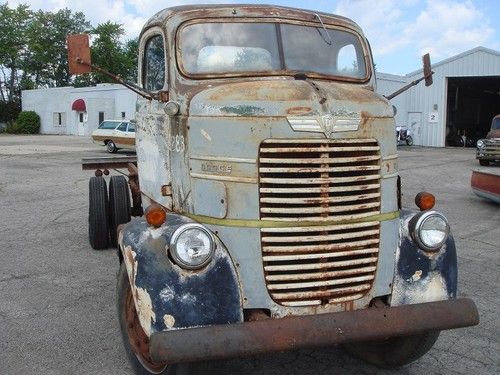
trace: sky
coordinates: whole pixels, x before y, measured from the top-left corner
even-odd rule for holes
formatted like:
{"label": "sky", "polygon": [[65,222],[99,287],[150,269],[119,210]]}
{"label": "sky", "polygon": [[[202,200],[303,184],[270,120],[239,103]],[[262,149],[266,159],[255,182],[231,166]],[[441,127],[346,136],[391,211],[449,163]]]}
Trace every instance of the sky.
{"label": "sky", "polygon": [[[309,0],[242,0],[243,3],[269,3],[337,14],[350,18],[359,24],[370,42],[378,72],[397,74],[406,74],[421,68],[421,55],[430,51],[432,61],[437,62],[478,46],[482,46],[500,51],[500,0],[317,0],[313,2]],[[14,7],[21,3],[30,5],[31,10],[55,11],[64,8],[68,8],[74,11],[82,11],[93,25],[110,20],[124,25],[126,32],[125,38],[137,37],[146,20],[160,10],[170,6],[196,3],[195,0],[17,0],[8,0],[9,7]],[[205,0],[201,3],[233,3],[236,1],[220,0]]]}

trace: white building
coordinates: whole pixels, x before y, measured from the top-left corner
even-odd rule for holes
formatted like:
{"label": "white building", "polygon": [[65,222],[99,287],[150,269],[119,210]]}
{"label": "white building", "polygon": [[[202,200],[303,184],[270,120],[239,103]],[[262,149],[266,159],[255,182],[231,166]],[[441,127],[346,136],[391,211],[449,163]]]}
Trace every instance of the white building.
{"label": "white building", "polygon": [[100,84],[95,87],[76,88],[72,87],[67,87],[44,89],[28,90],[22,91],[22,111],[34,111],[41,117],[41,125],[40,134],[61,134],[90,135],[104,119],[126,119],[133,118],[136,101],[136,94],[123,86],[118,84]]}
{"label": "white building", "polygon": [[[452,137],[457,135],[473,139],[484,137],[487,133],[494,115],[500,114],[500,52],[482,47],[478,47],[432,65],[434,84],[427,88],[422,82],[405,93],[391,101],[397,108],[396,124],[409,126],[416,145],[433,146],[441,147],[453,144]],[[386,95],[396,90],[399,78],[402,86],[422,76],[422,69],[403,76],[396,76],[377,73],[378,92]]]}

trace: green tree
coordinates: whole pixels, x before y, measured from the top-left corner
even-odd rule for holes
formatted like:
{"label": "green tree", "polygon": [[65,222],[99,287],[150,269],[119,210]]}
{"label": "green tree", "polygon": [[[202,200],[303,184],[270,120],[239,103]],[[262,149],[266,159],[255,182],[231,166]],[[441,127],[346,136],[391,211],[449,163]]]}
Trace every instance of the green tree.
{"label": "green tree", "polygon": [[19,5],[15,8],[9,8],[8,3],[0,4],[0,117],[2,121],[11,121],[15,119],[20,110],[20,102],[21,90],[48,87],[58,87],[71,85],[80,86],[88,86],[103,82],[112,82],[111,78],[96,72],[86,75],[75,77],[69,75],[67,58],[66,39],[68,34],[87,32],[91,34],[93,43],[91,48],[93,63],[128,80],[135,81],[137,74],[137,39],[121,42],[125,30],[122,25],[110,22],[103,23],[93,28],[82,13],[64,9],[55,12],[31,11],[28,5]]}
{"label": "green tree", "polygon": [[25,78],[26,74],[25,70],[28,53],[28,49],[27,32],[29,25],[33,18],[33,14],[27,5],[19,5],[14,9],[9,8],[6,3],[0,5],[0,97],[3,102],[10,103],[20,101],[20,85],[21,79]]}
{"label": "green tree", "polygon": [[[132,56],[136,56],[137,52],[137,41],[132,40],[126,43],[122,43],[121,39],[124,34],[124,30],[122,25],[108,21],[93,28],[91,32],[93,39],[91,48],[92,62],[96,65],[114,74],[120,75],[123,79],[130,79],[135,81],[134,72],[136,72],[136,58],[132,59]],[[101,73],[94,72],[92,81],[95,83],[108,82],[114,82],[113,79]]]}
{"label": "green tree", "polygon": [[72,13],[68,8],[57,11],[56,13],[39,11],[35,13],[33,19],[28,28],[28,42],[30,59],[27,68],[35,87],[56,87],[67,86],[71,84],[72,80],[68,70],[68,66],[66,44],[66,36],[69,34],[81,33],[89,30],[91,26],[82,12]]}

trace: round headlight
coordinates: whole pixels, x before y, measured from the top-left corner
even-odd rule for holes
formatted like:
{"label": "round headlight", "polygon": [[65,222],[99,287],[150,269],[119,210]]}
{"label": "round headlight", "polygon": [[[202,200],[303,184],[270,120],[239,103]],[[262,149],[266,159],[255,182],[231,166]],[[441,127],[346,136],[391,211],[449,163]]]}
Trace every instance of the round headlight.
{"label": "round headlight", "polygon": [[449,225],[444,215],[434,211],[426,212],[419,215],[415,216],[412,234],[419,247],[426,251],[437,251],[446,241],[449,235],[450,229]]}
{"label": "round headlight", "polygon": [[479,139],[481,140],[478,140],[476,144],[477,148],[482,148],[484,147],[484,143],[483,140]]}
{"label": "round headlight", "polygon": [[170,243],[170,249],[171,255],[175,262],[180,266],[187,269],[197,269],[202,267],[209,263],[213,256],[215,248],[215,243],[212,235],[206,228],[199,224],[193,223],[191,224],[186,224],[178,228],[172,235]]}

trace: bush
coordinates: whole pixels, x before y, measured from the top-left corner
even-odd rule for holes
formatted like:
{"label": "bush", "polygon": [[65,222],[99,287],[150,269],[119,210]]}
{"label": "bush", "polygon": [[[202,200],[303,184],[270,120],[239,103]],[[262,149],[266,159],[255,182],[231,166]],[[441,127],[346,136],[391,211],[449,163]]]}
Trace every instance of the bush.
{"label": "bush", "polygon": [[18,124],[15,122],[10,122],[9,124],[8,122],[6,129],[5,128],[5,133],[10,134],[19,134],[20,132],[20,130]]}
{"label": "bush", "polygon": [[23,111],[19,113],[16,122],[14,126],[18,128],[19,133],[26,134],[38,134],[40,127],[40,117],[36,112],[32,111]]}
{"label": "bush", "polygon": [[15,101],[3,102],[5,101],[0,101],[0,122],[8,123],[13,121],[16,119],[20,112],[21,105],[19,101],[13,100]]}

